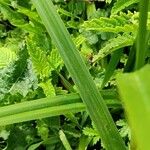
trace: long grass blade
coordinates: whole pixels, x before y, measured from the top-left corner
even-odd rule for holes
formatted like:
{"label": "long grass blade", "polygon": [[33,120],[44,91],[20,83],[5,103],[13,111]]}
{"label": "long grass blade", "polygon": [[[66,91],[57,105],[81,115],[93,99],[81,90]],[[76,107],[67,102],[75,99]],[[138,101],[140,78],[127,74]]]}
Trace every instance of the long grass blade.
{"label": "long grass blade", "polygon": [[79,92],[80,95],[86,106],[88,112],[91,118],[94,122],[96,126],[104,144],[107,150],[111,150],[113,149],[118,150],[122,150],[126,149],[122,139],[121,138],[118,131],[108,110],[106,106],[102,97],[93,81],[91,76],[84,63],[72,40],[70,35],[64,25],[60,17],[57,13],[53,4],[50,0],[33,0],[33,2],[49,34],[53,40],[58,49],[60,54],[63,59],[65,64],[73,79],[73,80],[78,88]]}
{"label": "long grass blade", "polygon": [[135,68],[136,70],[139,69],[144,66],[145,62],[145,55],[147,50],[148,40],[147,35],[148,37],[147,26],[147,22],[148,12],[149,4],[149,0],[141,0],[139,4],[140,9],[139,20],[139,29],[137,38],[137,42],[136,57],[136,61]]}
{"label": "long grass blade", "polygon": [[[31,111],[45,108],[49,107],[53,107],[62,105],[71,104],[81,103],[82,101],[79,95],[77,94],[69,94],[65,95],[52,97],[43,98],[35,100],[29,101],[24,102],[10,105],[6,106],[0,107],[0,117],[2,117],[14,114],[23,113],[29,111]],[[106,103],[109,108],[116,108],[121,107],[121,105],[120,101],[115,98],[115,93],[110,93],[106,92],[107,93],[108,93],[107,97],[105,96],[105,92],[104,92],[103,92],[105,100]]]}
{"label": "long grass blade", "polygon": [[105,85],[110,79],[114,72],[116,68],[118,63],[119,63],[120,58],[123,52],[123,51],[124,50],[120,49],[116,51],[112,54],[112,55],[109,63],[106,69],[105,76],[102,83],[101,87],[102,89]]}
{"label": "long grass blade", "polygon": [[0,117],[8,116],[8,115],[20,113],[28,111],[31,111],[44,108],[49,107],[58,106],[68,104],[81,102],[80,98],[78,94],[71,94],[69,95],[69,94],[67,95],[59,96],[43,98],[35,100],[29,101],[24,102],[10,105],[6,106],[0,107]]}
{"label": "long grass blade", "polygon": [[84,104],[80,102],[81,103],[76,103],[64,105],[57,106],[51,107],[46,107],[44,108],[31,111],[28,111],[20,113],[15,114],[2,117],[0,117],[0,126],[3,126],[11,124],[16,123],[27,121],[38,119],[49,117],[61,115],[64,115],[70,113],[74,113],[79,112],[85,110],[85,106]]}

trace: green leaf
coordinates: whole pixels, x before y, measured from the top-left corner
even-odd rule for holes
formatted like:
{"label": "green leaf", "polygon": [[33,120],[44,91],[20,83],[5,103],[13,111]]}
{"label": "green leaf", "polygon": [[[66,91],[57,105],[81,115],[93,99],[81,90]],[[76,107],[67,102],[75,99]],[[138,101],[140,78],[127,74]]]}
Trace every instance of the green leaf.
{"label": "green leaf", "polygon": [[64,64],[62,59],[59,54],[57,49],[52,49],[52,50],[48,58],[48,61],[51,68],[51,70],[60,70],[62,68]]}
{"label": "green leaf", "polygon": [[92,138],[93,145],[95,145],[101,138],[96,129],[91,128],[87,127],[86,126],[83,130],[83,134],[89,136],[91,138]]}
{"label": "green leaf", "polygon": [[66,150],[72,150],[71,146],[70,146],[69,142],[66,137],[66,136],[62,130],[60,130],[59,133],[60,139],[62,142]]}
{"label": "green leaf", "polygon": [[102,82],[101,88],[103,88],[105,85],[109,80],[113,74],[115,70],[117,65],[119,62],[120,58],[123,53],[123,51],[121,48],[120,50],[113,52],[109,63],[106,69],[105,76]]}
{"label": "green leaf", "polygon": [[94,16],[96,12],[96,8],[95,3],[92,3],[87,5],[87,11],[86,9],[87,13],[87,18],[88,20],[92,18],[94,18]]}
{"label": "green leaf", "polygon": [[1,126],[17,123],[27,121],[38,119],[50,117],[55,116],[64,115],[68,113],[74,113],[79,112],[85,110],[85,106],[84,104],[80,102],[80,103],[61,105],[60,106],[48,107],[43,108],[34,110],[33,111],[29,111],[29,110],[25,112],[22,111],[21,113],[14,114],[6,116],[0,118],[0,126]]}
{"label": "green leaf", "polygon": [[[10,101],[8,102],[6,98],[4,99],[2,98],[6,95],[4,94],[8,94],[11,90],[15,93],[19,92],[21,94],[25,96],[28,92],[30,87],[35,84],[32,83],[36,83],[36,78],[33,74],[31,67],[31,63],[28,62],[27,59],[28,58],[26,48],[25,50],[24,45],[19,51],[17,56],[17,60],[12,63],[6,67],[0,70],[0,99],[2,103],[1,104],[7,103],[8,105]],[[25,85],[25,89],[19,86],[21,86],[21,83],[24,87]],[[18,88],[14,89],[16,88],[12,88],[16,86]],[[29,80],[28,78],[29,76]],[[30,68],[27,68],[28,67]]]}
{"label": "green leaf", "polygon": [[27,144],[25,137],[26,139],[26,131],[25,131],[17,126],[13,126],[11,129],[10,134],[8,139],[8,143],[7,150],[17,149],[20,150],[24,150]]}
{"label": "green leaf", "polygon": [[37,126],[36,126],[38,134],[44,142],[45,141],[48,139],[49,133],[49,129],[47,124],[42,120],[37,120]]}
{"label": "green leaf", "polygon": [[[79,90],[80,96],[81,94],[82,99],[86,105],[89,114],[92,119],[95,123],[99,133],[100,134],[105,145],[108,150],[112,150],[112,148],[113,148],[117,149],[115,150],[126,149],[124,144],[119,134],[110,114],[106,106],[102,97],[93,81],[91,76],[84,63],[71,38],[60,17],[57,13],[53,4],[51,1],[47,0],[44,1],[40,0],[39,1],[33,0],[33,1],[38,12],[49,34],[53,40],[58,49],[61,56],[66,66]],[[112,138],[114,139],[112,142]]]}
{"label": "green leaf", "polygon": [[24,25],[26,23],[24,19],[22,18],[24,18],[23,15],[18,13],[9,7],[9,6],[2,2],[0,2],[0,10],[3,15],[4,20],[5,19],[8,19],[11,23],[11,24],[15,26],[20,25]]}
{"label": "green leaf", "polygon": [[136,142],[135,143],[134,147],[137,147],[137,149],[142,150],[140,149],[149,150],[150,144],[149,145],[150,133],[149,127],[150,125],[150,107],[149,109],[150,101],[150,65],[146,65],[146,66],[139,70],[133,73],[124,74],[119,76],[117,82],[118,80],[118,85],[121,97],[123,102],[124,102],[124,106],[126,111],[129,122],[129,123],[131,126],[131,130],[132,136],[136,139],[132,139]]}
{"label": "green leaf", "polygon": [[38,35],[30,34],[32,35],[28,36],[27,41],[27,48],[33,64],[33,66],[37,75],[39,75],[41,79],[46,78],[44,77],[49,77],[51,72],[51,70],[48,60],[47,54],[45,49],[43,49],[43,48],[40,44],[39,46],[38,40],[39,36]]}
{"label": "green leaf", "polygon": [[[45,108],[50,107],[52,107],[62,105],[80,103],[81,101],[81,100],[78,94],[66,94],[68,95],[64,95],[52,97],[43,98],[35,100],[30,101],[26,101],[21,103],[14,104],[6,106],[0,107],[0,117],[3,117],[8,116],[14,114],[22,113],[24,112],[36,110]],[[110,97],[106,97],[106,99],[105,101],[108,107],[110,108],[121,107],[121,105],[119,101],[113,98],[111,99]]]}
{"label": "green leaf", "polygon": [[101,48],[99,52],[96,56],[95,54],[92,61],[94,62],[99,60],[105,57],[109,54],[110,54],[116,50],[117,50],[124,47],[133,45],[134,39],[135,41],[135,36],[127,34],[128,35],[124,34],[122,35],[118,35],[117,37],[113,38],[106,42],[105,46]]}
{"label": "green leaf", "polygon": [[35,144],[33,144],[26,150],[35,150],[44,142],[42,141],[43,142],[39,142]]}
{"label": "green leaf", "polygon": [[[119,129],[120,135],[124,138],[128,136],[129,140],[131,140],[131,132],[129,127],[126,121],[124,120],[118,120],[116,123],[117,127],[118,125],[120,129]],[[121,127],[122,128],[120,128],[120,127]]]}
{"label": "green leaf", "polygon": [[83,129],[83,132],[85,135],[94,137],[95,136],[99,136],[100,139],[100,137],[97,131],[92,128],[86,127]]}
{"label": "green leaf", "polygon": [[66,115],[65,114],[66,118],[67,118],[72,122],[80,129],[81,127],[77,119],[73,114],[70,113]]}
{"label": "green leaf", "polygon": [[16,52],[14,52],[10,49],[6,47],[1,47],[0,50],[0,69],[1,69],[7,66],[11,63],[15,61],[17,58],[16,54],[14,53]]}
{"label": "green leaf", "polygon": [[52,84],[50,79],[44,82],[39,83],[39,86],[42,87],[43,90],[46,96],[54,96],[55,94],[55,90]]}
{"label": "green leaf", "polygon": [[[31,62],[32,61],[27,60],[27,68],[25,70],[24,78],[22,74],[21,74],[15,82],[15,84],[14,82],[9,90],[10,94],[14,95],[19,93],[20,94],[24,96],[25,97],[31,89],[31,88],[36,89],[38,86],[38,81],[36,76],[34,72],[33,73],[33,68]],[[25,88],[22,88],[23,87]]]}
{"label": "green leaf", "polygon": [[127,13],[129,14],[121,13],[118,15],[114,15],[109,17],[111,18],[103,17],[102,17],[90,20],[84,22],[81,27],[86,31],[91,30],[91,31],[108,32],[118,33],[121,32],[136,32],[136,31],[138,27],[138,26],[137,22],[134,20],[138,20],[135,18],[134,17],[136,13],[134,14],[130,12]]}
{"label": "green leaf", "polygon": [[86,150],[88,146],[89,142],[90,143],[92,139],[91,137],[88,137],[84,135],[83,134],[80,138],[78,150]]}
{"label": "green leaf", "polygon": [[37,13],[33,11],[32,11],[29,9],[18,5],[17,8],[17,12],[21,13],[28,16],[29,17],[39,22],[41,22],[41,21]]}
{"label": "green leaf", "polygon": [[138,3],[140,1],[138,0],[117,0],[117,1],[114,5],[111,12],[112,14],[116,14],[127,7],[135,3]]}
{"label": "green leaf", "polygon": [[15,11],[8,6],[10,5],[4,2],[0,2],[0,10],[2,14],[3,19],[5,20],[9,20],[10,23],[14,26],[16,26],[22,29],[27,31],[28,32],[32,32],[37,34],[41,31],[43,30],[44,31],[45,29],[41,24],[38,19],[38,21],[35,20],[37,20],[36,15],[37,17],[37,14],[34,16],[34,19],[32,19],[33,17],[31,15],[33,12],[30,11],[30,13],[29,10],[25,10],[28,11],[28,14],[30,18],[31,16],[31,18],[28,23],[25,19],[24,19],[27,14],[23,14],[16,11]]}

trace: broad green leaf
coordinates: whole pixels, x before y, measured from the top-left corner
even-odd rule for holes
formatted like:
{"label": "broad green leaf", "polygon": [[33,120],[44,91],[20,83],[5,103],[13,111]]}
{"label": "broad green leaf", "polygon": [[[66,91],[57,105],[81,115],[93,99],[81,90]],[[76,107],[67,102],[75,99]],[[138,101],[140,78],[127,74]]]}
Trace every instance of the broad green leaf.
{"label": "broad green leaf", "polygon": [[55,9],[54,5],[51,1],[47,0],[41,1],[43,0],[35,1],[37,0],[32,0],[49,34],[53,40],[58,49],[61,56],[64,61],[65,64],[75,83],[79,90],[79,92],[87,108],[89,114],[91,118],[95,123],[99,133],[100,134],[105,145],[108,150],[112,150],[112,148],[113,148],[117,149],[115,150],[126,149],[124,144],[120,136],[111,116],[106,106],[102,97],[93,81],[91,76],[86,66],[78,52],[76,47],[73,42],[70,35],[65,27],[63,22]]}
{"label": "broad green leaf", "polygon": [[146,65],[146,66],[137,71],[133,73],[124,74],[119,76],[117,82],[118,80],[118,85],[121,97],[124,104],[125,110],[127,114],[128,119],[131,126],[131,132],[132,136],[136,139],[131,139],[134,140],[136,145],[133,146],[138,148],[136,149],[139,150],[149,150],[150,146],[150,141],[149,143],[150,135],[150,129],[149,131],[150,123],[150,76],[150,65]]}

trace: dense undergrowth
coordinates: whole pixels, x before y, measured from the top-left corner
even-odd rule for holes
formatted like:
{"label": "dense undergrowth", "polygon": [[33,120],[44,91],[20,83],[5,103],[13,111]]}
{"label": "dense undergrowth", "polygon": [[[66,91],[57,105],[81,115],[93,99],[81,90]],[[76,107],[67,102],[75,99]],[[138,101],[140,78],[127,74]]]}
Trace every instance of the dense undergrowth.
{"label": "dense undergrowth", "polygon": [[[15,150],[60,150],[67,149],[65,150],[105,149],[107,147],[101,139],[102,138],[97,129],[97,125],[89,118],[90,111],[86,109],[86,103],[83,103],[79,95],[80,91],[75,84],[53,40],[49,35],[35,8],[34,1],[26,0],[1,0],[0,3],[0,107],[0,149]],[[134,73],[122,75],[124,73],[132,72],[150,62],[149,41],[149,34],[144,35],[146,48],[144,55],[144,62],[137,65],[136,44],[137,36],[139,29],[139,0],[109,0],[87,1],[69,0],[65,1],[61,0],[52,0],[58,13],[63,21],[85,64],[91,75],[93,80],[102,96],[111,114],[122,139],[128,149],[134,149],[139,144],[140,149],[142,144],[136,136],[140,136],[142,141],[144,141],[140,132],[134,133],[141,127],[138,119],[132,120],[139,113],[140,109],[144,114],[146,122],[148,127],[150,122],[147,111],[145,109],[144,100],[149,104],[147,101],[150,97],[149,93],[150,79],[150,69],[149,65]],[[130,117],[129,121],[135,130],[133,130],[133,135],[125,116],[124,109]],[[150,15],[148,12],[147,29],[150,30]],[[122,97],[126,109],[122,106],[121,97]],[[137,99],[143,100],[135,106]],[[132,122],[139,123],[139,127],[134,128],[136,125]],[[132,106],[137,108],[136,110],[132,112]],[[143,91],[139,90],[141,86]],[[131,135],[137,138],[131,138]],[[117,75],[119,79],[116,81]],[[129,103],[133,100],[132,104]],[[148,141],[148,136],[146,135]]]}

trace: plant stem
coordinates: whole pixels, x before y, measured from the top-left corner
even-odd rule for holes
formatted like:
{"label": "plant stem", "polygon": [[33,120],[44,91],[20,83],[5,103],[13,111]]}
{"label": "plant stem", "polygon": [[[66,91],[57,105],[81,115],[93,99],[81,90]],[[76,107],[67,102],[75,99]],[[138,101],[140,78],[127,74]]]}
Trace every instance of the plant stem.
{"label": "plant stem", "polygon": [[140,0],[140,6],[139,4],[140,9],[139,20],[139,29],[137,38],[137,42],[136,57],[136,62],[135,69],[137,70],[141,68],[143,65],[144,67],[145,61],[145,55],[147,48],[148,41],[147,36],[147,20],[148,14],[149,0]]}

